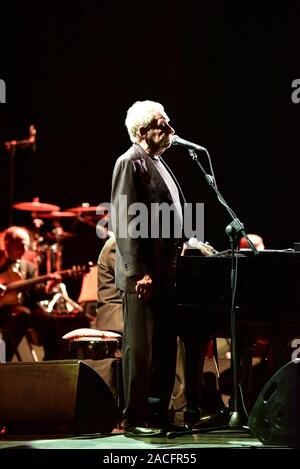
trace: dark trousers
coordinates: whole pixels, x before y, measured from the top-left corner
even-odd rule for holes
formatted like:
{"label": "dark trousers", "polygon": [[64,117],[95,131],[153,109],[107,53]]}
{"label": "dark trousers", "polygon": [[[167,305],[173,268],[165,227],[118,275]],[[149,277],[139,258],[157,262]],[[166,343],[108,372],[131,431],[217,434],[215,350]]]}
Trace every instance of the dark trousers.
{"label": "dark trousers", "polygon": [[15,314],[13,307],[1,308],[0,315],[0,329],[6,344],[6,360],[10,362],[20,342],[30,327],[31,328],[38,333],[37,334],[39,345],[43,346],[45,351],[44,360],[53,360],[58,359],[58,343],[59,339],[58,334],[57,322],[55,318],[41,308],[36,307],[27,313],[24,312]]}
{"label": "dark trousers", "polygon": [[163,424],[167,412],[175,380],[177,338],[174,318],[175,302],[172,290],[157,292],[149,302],[145,303],[134,293],[121,292],[122,298],[124,321],[123,350],[122,361],[125,407],[124,411],[125,425],[143,425],[145,421],[151,422],[151,402],[153,406],[153,413],[159,412]]}
{"label": "dark trousers", "polygon": [[20,313],[14,316],[5,308],[0,310],[0,327],[1,333],[6,345],[6,361],[10,361],[15,353],[20,342],[24,336],[27,330],[30,325],[30,315],[26,313]]}

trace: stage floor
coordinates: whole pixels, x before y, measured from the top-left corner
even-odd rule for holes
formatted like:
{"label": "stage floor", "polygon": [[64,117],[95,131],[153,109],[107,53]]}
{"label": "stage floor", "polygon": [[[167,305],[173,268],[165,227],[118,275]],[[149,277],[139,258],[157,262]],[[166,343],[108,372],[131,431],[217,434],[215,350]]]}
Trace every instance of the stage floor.
{"label": "stage floor", "polygon": [[288,459],[293,457],[293,453],[285,447],[264,445],[247,431],[225,429],[211,432],[177,436],[173,438],[164,437],[154,438],[129,438],[125,437],[122,430],[115,430],[109,435],[101,434],[74,436],[8,436],[0,438],[0,456],[3,464],[20,464],[26,467],[49,467],[53,469],[55,465],[68,464],[68,467],[88,467],[87,464],[96,464],[96,466],[121,464],[125,467],[143,467],[152,464],[192,464],[196,467],[201,464],[207,464],[207,456],[211,464],[220,464],[224,467],[239,468],[241,463],[265,465],[269,466],[271,461],[287,464]]}
{"label": "stage floor", "polygon": [[284,448],[284,446],[275,446],[263,445],[258,439],[251,435],[250,431],[245,426],[245,430],[227,429],[223,430],[217,429],[213,431],[203,431],[194,430],[188,434],[183,435],[179,433],[172,437],[131,438],[125,437],[122,430],[116,429],[110,434],[93,434],[76,436],[56,435],[20,435],[2,436],[0,439],[0,450],[11,449],[88,449],[115,450],[123,449],[136,450],[140,449],[144,450],[157,449],[213,448],[226,448],[230,449],[241,448],[273,449],[278,448]]}
{"label": "stage floor", "polygon": [[200,447],[207,448],[268,448],[257,439],[253,437],[250,433],[237,430],[216,431],[203,433],[197,433],[177,436],[173,438],[165,437],[139,438],[131,438],[125,437],[122,430],[115,430],[110,434],[98,434],[75,436],[59,436],[55,435],[33,436],[11,436],[0,438],[0,450],[5,449],[108,449],[112,450],[125,449],[155,449],[196,448]]}

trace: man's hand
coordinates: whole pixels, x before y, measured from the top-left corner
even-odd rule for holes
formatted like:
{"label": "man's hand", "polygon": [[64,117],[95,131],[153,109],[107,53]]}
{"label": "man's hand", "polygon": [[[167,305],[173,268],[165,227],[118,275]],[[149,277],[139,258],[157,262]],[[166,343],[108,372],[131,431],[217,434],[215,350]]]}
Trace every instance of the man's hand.
{"label": "man's hand", "polygon": [[49,275],[51,276],[51,278],[47,283],[45,289],[46,294],[50,294],[55,288],[62,280],[62,277],[57,273],[53,273]]}
{"label": "man's hand", "polygon": [[150,299],[152,295],[152,289],[153,291],[152,283],[152,279],[149,274],[145,274],[142,279],[137,281],[135,289],[138,294],[138,297],[146,301]]}
{"label": "man's hand", "polygon": [[5,293],[7,289],[7,288],[6,286],[0,283],[0,298],[2,295],[3,297]]}

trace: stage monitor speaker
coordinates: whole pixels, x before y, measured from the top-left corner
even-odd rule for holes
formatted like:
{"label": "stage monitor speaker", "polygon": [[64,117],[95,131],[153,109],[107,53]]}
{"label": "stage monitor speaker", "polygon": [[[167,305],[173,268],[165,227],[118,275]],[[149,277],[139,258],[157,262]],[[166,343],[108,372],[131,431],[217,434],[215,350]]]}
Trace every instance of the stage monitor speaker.
{"label": "stage monitor speaker", "polygon": [[249,427],[251,431],[263,444],[296,447],[300,447],[300,365],[299,360],[294,362],[290,362],[278,370],[262,389],[252,409],[248,422]]}
{"label": "stage monitor speaker", "polygon": [[110,433],[116,425],[119,419],[119,411],[115,400],[108,386],[94,368],[80,360],[57,360],[59,361],[5,363],[0,365],[0,427],[6,427],[7,434],[71,434]]}

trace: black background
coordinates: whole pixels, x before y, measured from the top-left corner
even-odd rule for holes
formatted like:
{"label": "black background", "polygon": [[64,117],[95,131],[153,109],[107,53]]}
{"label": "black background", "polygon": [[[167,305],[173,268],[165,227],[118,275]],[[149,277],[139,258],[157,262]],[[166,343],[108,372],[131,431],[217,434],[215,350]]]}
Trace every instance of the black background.
{"label": "black background", "polygon": [[[37,128],[37,149],[17,149],[14,162],[14,202],[28,201],[37,196],[41,202],[56,204],[63,210],[86,202],[97,205],[110,199],[111,175],[115,159],[131,145],[124,124],[126,110],[135,100],[152,99],[163,103],[178,136],[205,146],[209,150],[219,188],[223,196],[245,226],[246,231],[262,234],[267,248],[282,249],[300,241],[298,216],[299,186],[299,126],[300,106],[291,102],[292,81],[300,77],[300,2],[287,1],[277,6],[270,2],[241,2],[203,1],[160,1],[147,2],[116,2],[88,1],[69,4],[62,2],[11,2],[1,9],[1,78],[6,81],[7,104],[0,104],[0,231],[8,227],[10,210],[10,156],[3,145],[6,140],[27,138],[30,123]],[[230,246],[224,229],[231,220],[185,149],[174,146],[165,153],[165,159],[179,179],[188,201],[205,202],[205,239],[220,250]],[[95,262],[100,246],[93,229],[65,220],[63,226],[77,234],[76,241],[65,241],[65,254],[73,256],[75,262],[88,255]],[[31,226],[30,212],[13,210],[13,223]],[[200,154],[201,162],[206,165],[205,154]]]}

